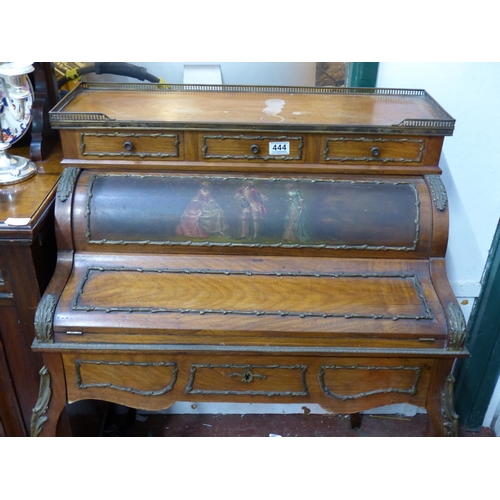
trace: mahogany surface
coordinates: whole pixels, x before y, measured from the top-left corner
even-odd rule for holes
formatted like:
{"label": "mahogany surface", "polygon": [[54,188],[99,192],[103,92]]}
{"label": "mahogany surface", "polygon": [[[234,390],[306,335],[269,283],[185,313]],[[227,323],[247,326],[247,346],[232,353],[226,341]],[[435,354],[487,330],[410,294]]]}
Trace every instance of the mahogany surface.
{"label": "mahogany surface", "polygon": [[424,91],[365,90],[323,91],[293,88],[87,84],[79,86],[51,111],[52,124],[61,132],[66,166],[56,198],[58,265],[37,310],[35,352],[43,352],[46,364],[32,425],[32,435],[53,435],[65,403],[94,398],[149,410],[162,410],[177,401],[318,403],[331,412],[352,414],[387,404],[410,403],[428,409],[431,435],[456,435],[457,420],[453,408],[451,367],[456,358],[464,355],[465,321],[447,280],[444,260],[448,236],[448,206],[438,164],[443,138],[453,132],[454,120]]}
{"label": "mahogany surface", "polygon": [[216,124],[229,124],[233,126],[255,124],[263,125],[268,124],[291,126],[320,125],[331,126],[335,124],[346,126],[352,125],[389,126],[397,125],[407,119],[430,120],[443,118],[441,114],[425,96],[414,91],[395,96],[383,94],[334,94],[316,89],[313,100],[310,93],[299,93],[299,89],[289,88],[270,89],[255,87],[236,89],[233,93],[228,86],[221,93],[215,85],[213,91],[193,86],[184,88],[179,91],[170,91],[171,86],[156,85],[153,92],[136,92],[132,103],[129,89],[112,89],[94,92],[92,86],[81,87],[81,93],[57,109],[66,113],[101,113],[113,120],[135,122],[191,123],[198,128],[209,127]]}
{"label": "mahogany surface", "polygon": [[[42,356],[30,349],[35,333],[33,323],[36,308],[55,268],[56,248],[53,217],[54,194],[61,169],[61,148],[59,147],[47,160],[37,163],[38,175],[18,184],[0,187],[0,373],[0,384],[2,391],[0,406],[0,418],[7,436],[25,436],[30,434],[31,416],[33,405],[38,396],[39,372],[43,365]],[[12,148],[12,153],[29,158],[29,147]],[[7,218],[26,219],[20,226],[5,224]]]}

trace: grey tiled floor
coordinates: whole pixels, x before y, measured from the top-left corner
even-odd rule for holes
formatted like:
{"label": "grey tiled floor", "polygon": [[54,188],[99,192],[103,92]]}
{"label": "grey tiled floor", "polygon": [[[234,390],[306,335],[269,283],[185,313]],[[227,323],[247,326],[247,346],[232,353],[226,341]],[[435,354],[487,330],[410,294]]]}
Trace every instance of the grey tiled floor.
{"label": "grey tiled floor", "polygon": [[[427,414],[418,414],[413,417],[394,415],[363,415],[360,428],[355,429],[351,427],[349,416],[342,415],[292,414],[274,414],[222,415],[188,414],[183,415],[147,414],[131,411],[127,414],[115,413],[112,408],[108,410],[106,419],[100,427],[99,434],[82,420],[75,419],[72,424],[75,435],[101,435],[107,437],[119,436],[144,437],[264,437],[272,436],[291,437],[424,437],[427,423]],[[484,428],[477,432],[470,432],[460,427],[459,437],[495,437],[491,429]]]}

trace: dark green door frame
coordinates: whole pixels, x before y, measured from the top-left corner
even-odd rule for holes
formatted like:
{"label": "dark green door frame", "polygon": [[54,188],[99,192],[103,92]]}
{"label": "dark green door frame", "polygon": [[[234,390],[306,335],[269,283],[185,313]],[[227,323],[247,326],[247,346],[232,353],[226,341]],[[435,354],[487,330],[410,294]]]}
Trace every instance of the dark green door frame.
{"label": "dark green door frame", "polygon": [[379,62],[349,62],[347,70],[347,85],[350,87],[375,87],[376,84]]}
{"label": "dark green door frame", "polygon": [[470,430],[477,430],[481,427],[492,396],[500,375],[500,222],[499,222],[488,257],[482,280],[481,290],[472,310],[468,325],[467,345],[470,352],[470,358],[458,361],[455,370],[455,407],[460,419],[460,423]]}

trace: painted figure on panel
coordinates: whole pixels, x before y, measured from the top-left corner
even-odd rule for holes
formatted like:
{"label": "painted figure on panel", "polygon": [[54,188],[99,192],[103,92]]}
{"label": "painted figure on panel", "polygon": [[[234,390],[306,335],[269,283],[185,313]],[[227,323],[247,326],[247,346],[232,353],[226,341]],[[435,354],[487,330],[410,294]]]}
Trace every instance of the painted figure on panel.
{"label": "painted figure on panel", "polygon": [[263,202],[269,199],[259,190],[255,187],[253,181],[249,180],[236,192],[236,198],[240,201],[241,212],[240,216],[241,224],[241,238],[245,238],[249,237],[250,225],[250,220],[253,220],[253,239],[257,239],[258,235],[260,222],[268,212]]}
{"label": "painted figure on panel", "polygon": [[205,238],[213,234],[223,234],[228,227],[223,210],[212,197],[210,193],[210,187],[208,182],[202,182],[200,188],[194,197],[186,207],[181,217],[181,223],[176,230],[179,235],[191,237]]}
{"label": "painted figure on panel", "polygon": [[286,183],[286,189],[288,209],[285,218],[285,228],[282,239],[286,241],[304,241],[308,239],[308,235],[305,223],[305,203],[297,187],[292,183]]}

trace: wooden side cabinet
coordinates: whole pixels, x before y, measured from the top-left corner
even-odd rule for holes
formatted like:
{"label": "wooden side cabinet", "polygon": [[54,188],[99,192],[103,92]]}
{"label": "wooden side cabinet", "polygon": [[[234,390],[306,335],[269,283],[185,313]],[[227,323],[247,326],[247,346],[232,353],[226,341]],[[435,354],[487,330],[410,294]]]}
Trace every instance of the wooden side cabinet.
{"label": "wooden side cabinet", "polygon": [[[11,437],[26,436],[30,434],[30,426],[33,404],[37,401],[39,386],[39,371],[43,365],[41,355],[30,350],[34,335],[34,318],[37,305],[52,275],[56,260],[53,208],[56,185],[61,171],[60,163],[61,155],[57,148],[50,157],[37,164],[39,172],[36,176],[22,183],[0,187],[0,435]],[[15,153],[29,158],[28,147],[17,149]]]}

